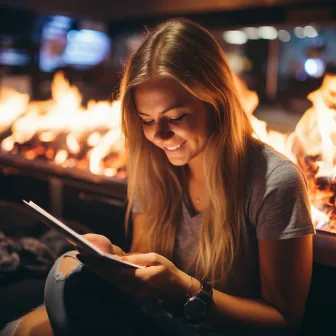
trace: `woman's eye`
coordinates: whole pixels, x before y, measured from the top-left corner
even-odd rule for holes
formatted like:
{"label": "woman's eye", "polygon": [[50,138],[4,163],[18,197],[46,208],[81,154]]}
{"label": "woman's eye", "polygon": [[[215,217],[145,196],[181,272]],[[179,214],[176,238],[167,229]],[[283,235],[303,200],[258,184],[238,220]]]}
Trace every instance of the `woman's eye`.
{"label": "woman's eye", "polygon": [[149,121],[143,120],[142,121],[143,125],[152,125],[154,122],[154,120]]}
{"label": "woman's eye", "polygon": [[[169,122],[174,123],[178,123],[182,121],[187,115],[188,114],[185,114],[177,118],[171,118],[170,117]],[[148,125],[152,125],[154,122],[154,120],[147,121],[142,119],[142,124],[148,126]]]}
{"label": "woman's eye", "polygon": [[183,120],[187,115],[188,114],[185,114],[177,118],[172,119],[168,119],[171,121],[169,122],[177,123]]}

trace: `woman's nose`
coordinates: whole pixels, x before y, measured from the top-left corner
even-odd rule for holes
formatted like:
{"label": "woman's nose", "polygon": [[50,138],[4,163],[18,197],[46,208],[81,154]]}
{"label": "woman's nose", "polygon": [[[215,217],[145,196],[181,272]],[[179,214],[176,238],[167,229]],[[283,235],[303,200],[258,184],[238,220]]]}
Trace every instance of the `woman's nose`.
{"label": "woman's nose", "polygon": [[167,121],[163,121],[163,120],[161,121],[156,123],[156,127],[154,135],[154,141],[160,143],[169,139],[174,135],[173,131],[171,130]]}

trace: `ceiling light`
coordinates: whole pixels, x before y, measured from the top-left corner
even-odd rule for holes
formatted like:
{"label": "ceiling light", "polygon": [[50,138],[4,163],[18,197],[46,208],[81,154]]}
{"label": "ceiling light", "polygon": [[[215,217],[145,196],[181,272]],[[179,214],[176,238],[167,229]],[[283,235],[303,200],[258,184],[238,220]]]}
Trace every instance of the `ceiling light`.
{"label": "ceiling light", "polygon": [[289,32],[286,30],[279,30],[278,35],[279,39],[283,42],[287,42],[290,41],[291,37]]}
{"label": "ceiling light", "polygon": [[278,35],[277,31],[274,27],[270,26],[261,26],[263,27],[259,27],[258,32],[260,37],[264,39],[272,40],[276,39]]}
{"label": "ceiling light", "polygon": [[240,30],[234,30],[230,31],[227,31],[223,33],[223,37],[226,42],[232,44],[240,45],[246,43],[248,39],[248,38],[246,33]]}

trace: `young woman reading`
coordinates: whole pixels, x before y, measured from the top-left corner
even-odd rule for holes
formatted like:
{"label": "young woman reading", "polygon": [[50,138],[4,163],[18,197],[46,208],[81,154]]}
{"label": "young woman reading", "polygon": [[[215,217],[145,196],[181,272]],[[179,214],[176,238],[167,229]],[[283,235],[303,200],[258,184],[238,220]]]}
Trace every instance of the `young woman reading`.
{"label": "young woman reading", "polygon": [[[104,237],[92,234],[85,236],[109,253],[116,254],[135,264],[146,266],[143,270],[119,267],[89,256],[72,254],[61,257],[50,272],[45,288],[45,308],[40,308],[41,319],[55,335],[256,335],[296,334],[304,312],[312,273],[312,235],[315,231],[311,221],[306,181],[298,167],[271,148],[252,137],[253,130],[241,106],[231,71],[219,45],[207,30],[189,20],[177,19],[162,23],[152,32],[129,60],[121,83],[120,98],[122,105],[122,126],[126,141],[128,160],[128,217],[132,217],[133,239],[131,249],[127,254]],[[31,317],[23,317],[16,333],[26,335],[34,329]]]}

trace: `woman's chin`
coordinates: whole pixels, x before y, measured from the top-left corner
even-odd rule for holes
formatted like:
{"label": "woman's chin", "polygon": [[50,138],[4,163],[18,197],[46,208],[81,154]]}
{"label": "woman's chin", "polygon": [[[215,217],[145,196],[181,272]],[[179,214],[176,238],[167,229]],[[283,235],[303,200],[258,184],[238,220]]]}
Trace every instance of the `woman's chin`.
{"label": "woman's chin", "polygon": [[175,166],[183,166],[187,164],[188,162],[189,161],[185,158],[179,158],[175,157],[177,158],[167,156],[168,159],[171,164]]}

